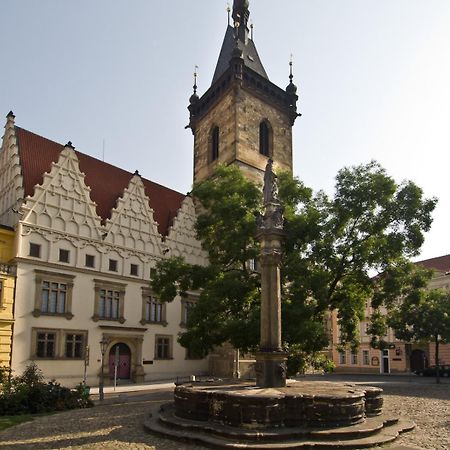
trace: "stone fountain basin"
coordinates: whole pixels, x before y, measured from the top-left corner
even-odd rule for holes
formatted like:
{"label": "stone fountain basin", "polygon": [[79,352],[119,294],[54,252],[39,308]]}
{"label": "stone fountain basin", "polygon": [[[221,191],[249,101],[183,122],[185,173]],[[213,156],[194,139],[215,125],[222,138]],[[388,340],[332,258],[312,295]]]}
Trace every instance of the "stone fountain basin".
{"label": "stone fountain basin", "polygon": [[377,387],[359,386],[345,383],[296,381],[280,388],[259,388],[250,383],[193,383],[177,386],[174,393],[175,415],[181,418],[200,421],[208,421],[230,426],[251,429],[281,427],[336,427],[352,425],[363,422],[365,418],[381,414],[383,400],[381,396],[383,390]]}

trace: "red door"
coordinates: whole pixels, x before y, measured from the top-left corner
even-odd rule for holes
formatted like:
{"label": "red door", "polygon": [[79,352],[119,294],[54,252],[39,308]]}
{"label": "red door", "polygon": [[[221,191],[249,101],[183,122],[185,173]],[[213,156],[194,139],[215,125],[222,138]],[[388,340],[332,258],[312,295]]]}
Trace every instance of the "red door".
{"label": "red door", "polygon": [[112,347],[109,356],[109,375],[110,379],[114,379],[116,362],[117,362],[117,379],[130,379],[131,353],[129,347],[123,343],[119,343]]}

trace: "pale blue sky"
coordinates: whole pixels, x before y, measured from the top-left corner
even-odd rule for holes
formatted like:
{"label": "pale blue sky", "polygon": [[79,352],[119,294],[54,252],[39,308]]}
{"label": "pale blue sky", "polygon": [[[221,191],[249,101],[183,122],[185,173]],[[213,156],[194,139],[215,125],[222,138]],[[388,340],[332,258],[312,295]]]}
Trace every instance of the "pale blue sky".
{"label": "pale blue sky", "polygon": [[[189,192],[192,180],[192,134],[183,128],[188,122],[187,104],[192,88],[193,65],[199,65],[199,94],[203,93],[210,84],[227,23],[226,1],[218,0],[38,0],[0,0],[2,54],[0,68],[0,115],[13,109],[18,125],[61,143],[71,140],[78,150],[102,159],[103,139],[106,147],[105,160],[133,172],[137,168],[143,176],[183,192]],[[299,108],[303,115],[296,123],[294,135],[294,172],[310,186],[331,192],[336,172],[343,166],[364,163],[376,158],[397,180],[411,179],[422,187],[428,196],[438,196],[440,202],[434,215],[435,222],[423,248],[422,257],[427,258],[450,253],[449,223],[450,195],[448,176],[450,167],[450,0],[250,0],[255,42],[271,81],[283,87],[287,86],[289,54],[294,53],[295,80],[300,92]]]}

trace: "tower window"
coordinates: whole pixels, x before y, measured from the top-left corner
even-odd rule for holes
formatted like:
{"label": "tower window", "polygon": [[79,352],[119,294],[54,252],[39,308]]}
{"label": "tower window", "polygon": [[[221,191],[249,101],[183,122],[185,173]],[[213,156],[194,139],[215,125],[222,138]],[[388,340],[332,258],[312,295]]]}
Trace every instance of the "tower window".
{"label": "tower window", "polygon": [[270,156],[271,154],[271,132],[270,127],[267,121],[262,121],[260,124],[259,129],[259,133],[260,141],[259,150],[260,154],[264,155],[265,156]]}
{"label": "tower window", "polygon": [[217,159],[219,155],[219,127],[215,126],[212,131],[211,144],[211,161],[213,161]]}

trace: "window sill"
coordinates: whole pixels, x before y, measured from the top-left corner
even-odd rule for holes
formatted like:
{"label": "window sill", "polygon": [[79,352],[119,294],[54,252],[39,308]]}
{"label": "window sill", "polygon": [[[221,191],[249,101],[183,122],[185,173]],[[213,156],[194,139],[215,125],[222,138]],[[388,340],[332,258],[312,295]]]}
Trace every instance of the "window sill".
{"label": "window sill", "polygon": [[125,323],[126,319],[122,317],[118,318],[119,319],[101,317],[97,316],[93,316],[92,319],[94,322],[103,321],[113,322],[117,322],[121,324]]}
{"label": "window sill", "polygon": [[52,313],[42,312],[41,310],[35,309],[34,311],[33,309],[32,315],[37,318],[38,317],[42,316],[51,317],[64,317],[68,320],[71,320],[74,316],[73,314],[69,312],[63,313]]}
{"label": "window sill", "polygon": [[156,325],[160,326],[167,327],[168,323],[167,321],[158,321],[160,322],[154,321],[148,321],[144,319],[143,319],[139,322],[143,325],[148,325],[146,324],[152,325]]}
{"label": "window sill", "polygon": [[154,360],[157,361],[170,361],[174,359],[173,357],[163,358],[159,358],[155,357]]}

